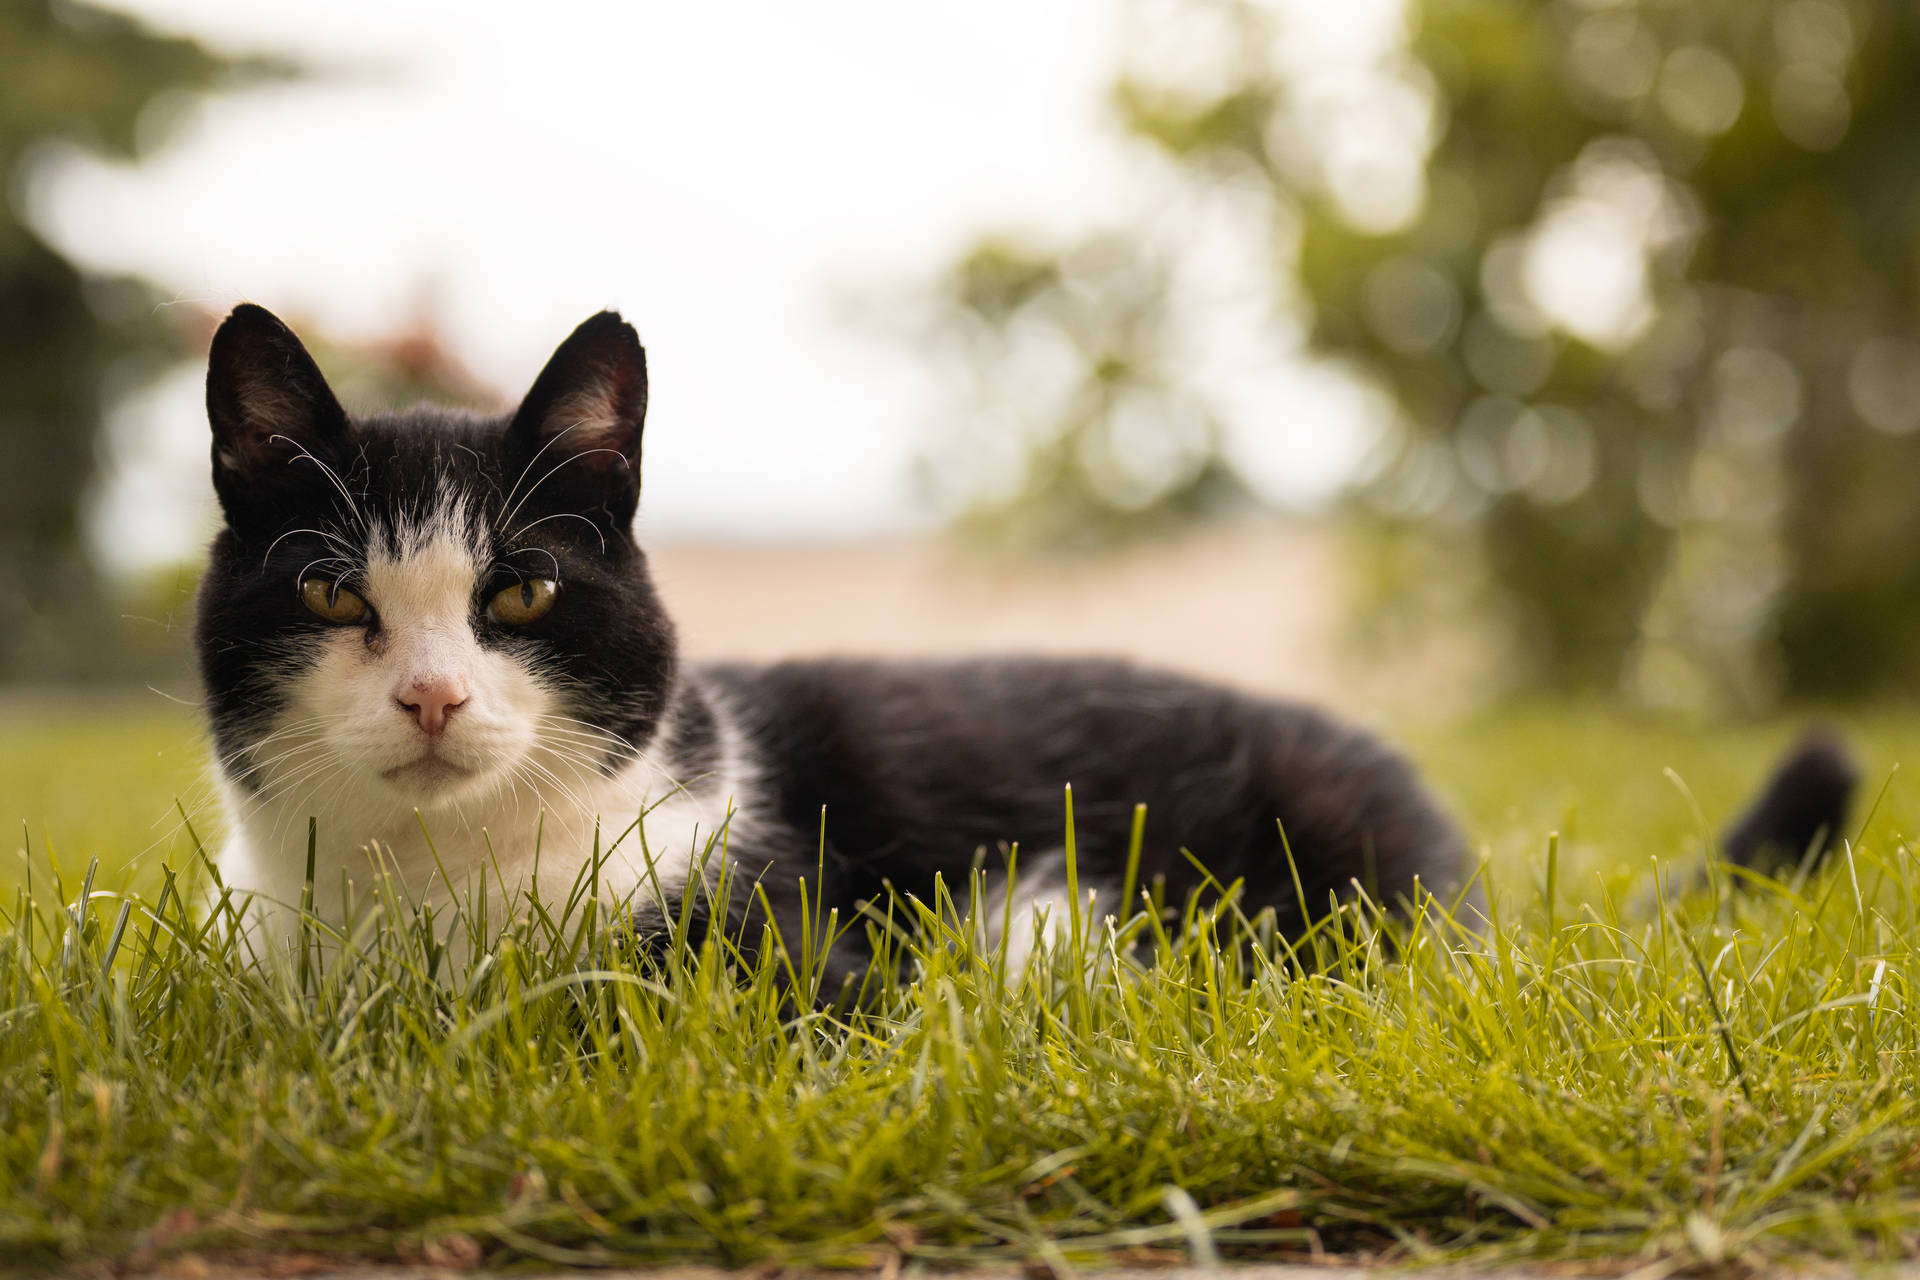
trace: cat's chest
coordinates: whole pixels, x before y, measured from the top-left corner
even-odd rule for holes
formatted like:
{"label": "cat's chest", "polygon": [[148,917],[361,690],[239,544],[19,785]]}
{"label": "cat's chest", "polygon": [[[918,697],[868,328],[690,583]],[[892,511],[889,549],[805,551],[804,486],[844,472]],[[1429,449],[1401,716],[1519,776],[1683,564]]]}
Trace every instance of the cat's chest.
{"label": "cat's chest", "polygon": [[398,811],[349,796],[301,806],[229,807],[243,815],[220,860],[226,882],[240,894],[254,894],[269,913],[299,903],[305,890],[308,823],[314,831],[314,907],[321,916],[338,921],[376,890],[409,904],[472,909],[484,895],[494,916],[530,892],[553,910],[588,889],[607,902],[676,900],[691,880],[717,871],[742,823],[736,810],[751,799],[717,778],[685,786],[666,781],[638,760],[612,774],[508,788],[499,795],[434,811]]}

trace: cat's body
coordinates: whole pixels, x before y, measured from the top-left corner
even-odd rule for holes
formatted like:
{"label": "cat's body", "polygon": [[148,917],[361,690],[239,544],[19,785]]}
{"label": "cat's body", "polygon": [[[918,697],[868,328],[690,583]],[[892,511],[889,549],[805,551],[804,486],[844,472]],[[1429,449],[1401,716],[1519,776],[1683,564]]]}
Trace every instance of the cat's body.
{"label": "cat's body", "polygon": [[[302,787],[257,807],[230,790],[240,829],[220,860],[226,879],[282,904],[301,900],[308,820],[316,821],[317,899],[328,915],[343,875],[364,888],[375,870],[368,844],[412,893],[438,904],[463,897],[483,865],[492,887],[536,884],[546,902],[563,901],[586,874],[643,918],[674,907],[691,871],[717,871],[724,852],[742,892],[757,880],[795,937],[798,876],[846,921],[858,902],[883,900],[889,886],[930,899],[936,875],[959,897],[978,864],[997,895],[1006,883],[1007,854],[1018,849],[1012,944],[1016,960],[1031,947],[1036,907],[1055,925],[1065,920],[1064,785],[1073,785],[1080,881],[1098,907],[1115,906],[1137,803],[1147,807],[1139,877],[1178,903],[1202,875],[1179,851],[1188,848],[1222,884],[1243,878],[1248,911],[1272,905],[1288,928],[1301,923],[1289,847],[1311,908],[1361,887],[1404,896],[1419,877],[1435,891],[1457,887],[1458,842],[1404,765],[1374,739],[1304,707],[1249,699],[1220,688],[1116,662],[1007,659],[916,663],[825,661],[682,667],[661,730],[640,755],[603,774],[563,749],[535,757],[543,771],[477,800],[421,808],[338,781],[312,800]],[[859,930],[841,944],[840,966],[859,964]],[[1003,918],[997,907],[985,916],[993,934]],[[752,907],[736,892],[736,921]]]}
{"label": "cat's body", "polygon": [[1007,853],[1019,850],[1010,949],[1017,959],[1031,946],[1036,907],[1058,928],[1066,921],[1064,785],[1072,784],[1079,881],[1098,909],[1116,909],[1137,805],[1146,805],[1139,876],[1177,906],[1209,873],[1223,885],[1244,880],[1244,910],[1274,907],[1285,930],[1303,923],[1289,847],[1311,912],[1326,911],[1330,893],[1350,898],[1356,883],[1390,903],[1412,895],[1416,878],[1438,893],[1458,889],[1460,843],[1404,764],[1373,738],[1302,706],[1262,701],[1177,676],[1096,660],[988,659],[956,662],[808,661],[695,669],[696,686],[718,695],[759,781],[735,842],[747,865],[813,872],[824,829],[826,900],[846,918],[852,903],[883,900],[889,887],[928,897],[937,874],[960,899],[978,856],[995,904],[986,912],[989,936],[999,933]]}
{"label": "cat's body", "polygon": [[[383,872],[424,901],[467,900],[485,884],[497,912],[528,887],[561,902],[586,875],[648,929],[731,863],[730,924],[747,919],[757,883],[788,937],[796,936],[800,878],[843,921],[890,888],[928,898],[939,875],[958,896],[977,865],[1003,890],[1009,849],[1019,847],[1018,877],[1009,945],[1030,946],[1037,905],[1065,915],[1063,788],[1073,785],[1081,888],[1116,908],[1136,803],[1147,805],[1140,882],[1160,880],[1174,903],[1202,882],[1186,850],[1224,884],[1240,879],[1249,908],[1275,907],[1286,929],[1358,886],[1383,903],[1460,888],[1462,841],[1401,760],[1371,737],[1316,712],[1114,662],[1022,659],[940,663],[795,662],[763,667],[684,665],[632,534],[646,393],[645,360],[633,330],[609,312],[591,319],[560,347],[516,413],[505,420],[431,410],[349,419],[296,338],[266,311],[241,306],[215,336],[208,387],[216,488],[227,516],[202,587],[197,642],[232,832],[219,861],[226,881],[271,910],[300,901],[313,822],[315,909],[338,920],[344,882],[365,895]],[[860,962],[857,932],[841,964]]]}

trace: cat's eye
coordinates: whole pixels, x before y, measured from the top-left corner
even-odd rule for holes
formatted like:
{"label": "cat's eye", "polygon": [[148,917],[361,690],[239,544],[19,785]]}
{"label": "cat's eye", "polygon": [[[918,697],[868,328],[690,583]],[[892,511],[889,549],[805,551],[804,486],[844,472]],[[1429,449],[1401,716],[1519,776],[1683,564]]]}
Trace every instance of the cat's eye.
{"label": "cat's eye", "polygon": [[303,578],[300,587],[301,598],[306,607],[319,618],[336,625],[350,625],[367,621],[371,612],[365,600],[357,594],[343,587],[336,581],[316,576]]}
{"label": "cat's eye", "polygon": [[508,625],[523,625],[537,620],[550,610],[557,596],[557,584],[553,579],[538,578],[525,580],[497,592],[488,603],[486,613],[491,620]]}

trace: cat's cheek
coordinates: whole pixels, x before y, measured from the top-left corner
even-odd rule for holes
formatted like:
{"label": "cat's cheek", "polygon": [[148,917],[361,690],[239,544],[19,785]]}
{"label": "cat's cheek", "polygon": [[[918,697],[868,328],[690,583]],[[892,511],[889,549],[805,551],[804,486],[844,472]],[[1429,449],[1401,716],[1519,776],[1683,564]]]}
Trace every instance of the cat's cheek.
{"label": "cat's cheek", "polygon": [[300,809],[316,800],[323,789],[329,795],[370,797],[362,775],[365,769],[364,704],[355,694],[367,679],[366,649],[361,628],[332,628],[298,633],[283,639],[284,658],[266,678],[272,688],[278,708],[259,724],[245,760],[260,767],[244,781],[248,796],[272,796],[276,803]]}
{"label": "cat's cheek", "polygon": [[[381,650],[367,643],[367,634],[361,627],[329,629],[313,642],[312,661],[289,683],[289,715],[320,718],[328,727],[328,735],[343,754],[403,745],[409,727],[395,709],[390,694],[391,670]],[[389,754],[377,749],[376,756]]]}
{"label": "cat's cheek", "polygon": [[467,706],[449,722],[445,749],[456,758],[490,762],[496,770],[509,770],[537,748],[543,727],[557,711],[558,701],[531,661],[521,655],[477,647],[467,665],[472,692]]}
{"label": "cat's cheek", "polygon": [[370,652],[363,628],[334,627],[321,631],[304,642],[306,660],[287,682],[288,705],[296,712],[307,714],[336,714],[347,710],[356,686],[368,679],[368,670],[377,665],[377,657]]}

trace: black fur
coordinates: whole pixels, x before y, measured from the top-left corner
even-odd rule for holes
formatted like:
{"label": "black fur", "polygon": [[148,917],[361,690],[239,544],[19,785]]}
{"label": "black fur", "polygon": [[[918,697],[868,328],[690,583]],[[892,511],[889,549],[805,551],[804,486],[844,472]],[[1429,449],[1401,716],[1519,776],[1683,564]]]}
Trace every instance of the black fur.
{"label": "black fur", "polygon": [[1274,906],[1286,930],[1303,924],[1289,851],[1313,915],[1326,910],[1330,892],[1347,898],[1356,882],[1387,904],[1411,893],[1416,876],[1436,892],[1458,885],[1461,841],[1402,760],[1374,738],[1307,707],[1257,699],[1194,680],[1112,661],[1013,658],[946,662],[813,661],[701,668],[696,678],[718,692],[771,769],[775,810],[794,843],[778,853],[812,867],[824,808],[829,902],[843,906],[883,896],[888,886],[925,895],[937,873],[959,894],[979,849],[992,873],[1016,843],[1025,874],[1042,875],[1064,840],[1064,787],[1072,784],[1080,875],[1110,908],[1121,885],[1135,804],[1148,806],[1140,881],[1161,877],[1174,904],[1201,883],[1188,849],[1222,885],[1244,878],[1248,912]]}

